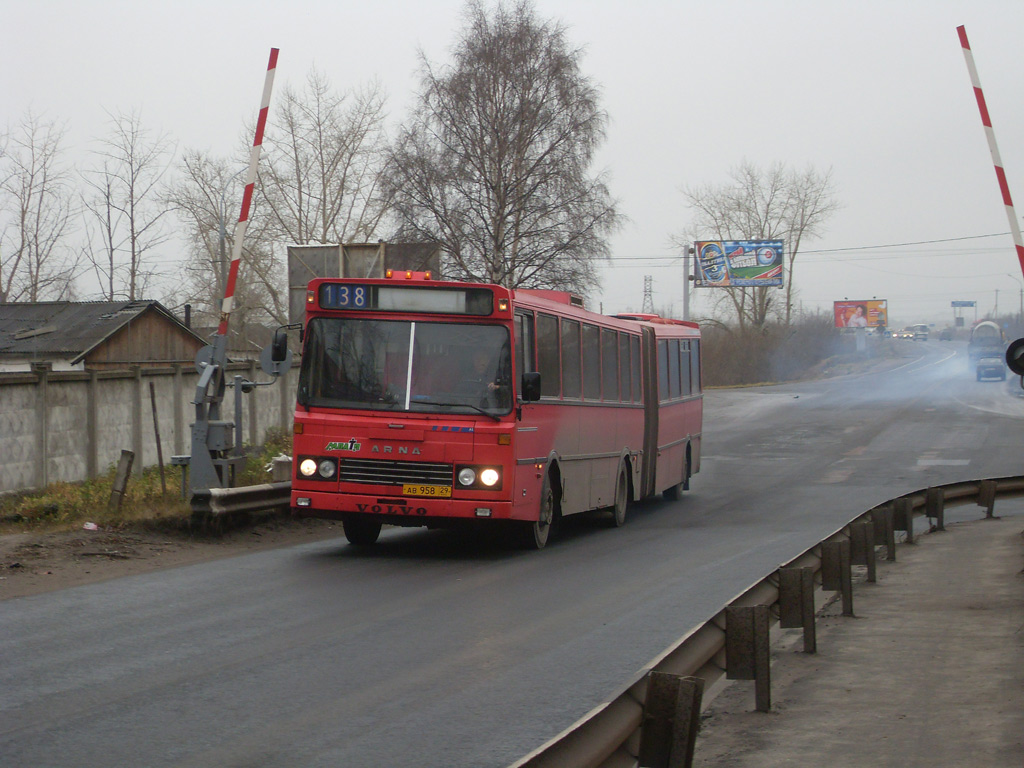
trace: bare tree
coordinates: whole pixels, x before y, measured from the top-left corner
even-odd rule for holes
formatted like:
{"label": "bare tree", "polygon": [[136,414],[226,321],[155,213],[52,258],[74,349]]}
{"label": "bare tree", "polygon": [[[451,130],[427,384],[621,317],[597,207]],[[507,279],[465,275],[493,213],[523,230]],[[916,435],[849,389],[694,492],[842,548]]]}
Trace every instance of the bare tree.
{"label": "bare tree", "polygon": [[324,75],[312,69],[303,91],[285,88],[282,100],[271,112],[271,124],[264,143],[266,158],[260,170],[257,192],[265,203],[264,210],[278,239],[297,244],[368,241],[375,237],[387,204],[381,195],[380,178],[385,159],[384,96],[379,85],[373,84],[349,94],[336,93]]}
{"label": "bare tree", "polygon": [[444,270],[452,277],[498,283],[511,287],[563,288],[586,293],[597,286],[596,263],[610,255],[606,238],[622,223],[606,186],[604,175],[587,176],[596,150],[603,139],[607,116],[599,107],[598,89],[581,71],[582,50],[570,47],[563,25],[537,19],[531,2],[520,0],[511,8],[500,2],[489,15],[481,0],[468,0],[465,25],[455,45],[451,65],[434,66],[420,53],[422,83],[417,105],[395,144],[387,185],[402,237],[438,241],[450,257]]}
{"label": "bare tree", "polygon": [[[113,300],[118,293],[132,300],[140,298],[156,267],[146,257],[155,248],[169,239],[161,224],[169,210],[157,204],[162,180],[170,166],[173,150],[170,140],[164,135],[151,136],[142,126],[140,116],[134,112],[110,115],[110,134],[99,140],[100,148],[94,152],[99,161],[98,167],[84,171],[82,175],[89,189],[82,199],[94,225],[87,228],[87,255],[107,300]],[[102,242],[102,249],[93,247],[92,238],[96,234]]]}
{"label": "bare tree", "polygon": [[34,301],[65,298],[70,295],[74,277],[75,261],[65,243],[72,230],[71,224],[75,211],[68,170],[63,161],[63,127],[52,121],[45,121],[29,111],[8,139],[7,149],[0,159],[0,302]]}
{"label": "bare tree", "polygon": [[746,240],[765,239],[780,239],[786,242],[787,266],[783,306],[779,306],[772,287],[737,287],[721,289],[741,329],[747,326],[763,327],[771,315],[779,315],[788,326],[792,318],[795,263],[803,240],[820,236],[828,218],[838,209],[831,170],[822,174],[810,167],[801,172],[792,171],[779,162],[764,171],[747,160],[730,172],[732,183],[683,188],[683,194],[694,215],[685,235],[676,238],[677,244],[684,247],[694,239]]}
{"label": "bare tree", "polygon": [[[176,294],[177,303],[193,303],[200,318],[215,325],[224,294],[230,256],[233,248],[234,229],[228,226],[229,216],[237,210],[233,206],[240,203],[243,183],[239,169],[227,161],[213,158],[194,150],[185,152],[180,163],[182,174],[178,182],[170,187],[164,198],[165,204],[176,212],[190,249],[184,277]],[[258,211],[259,202],[254,202],[250,212],[250,221],[243,250],[232,315],[232,327],[236,330],[268,319],[282,324],[287,322],[287,297],[282,287],[284,282],[278,262],[274,257],[267,218]]]}

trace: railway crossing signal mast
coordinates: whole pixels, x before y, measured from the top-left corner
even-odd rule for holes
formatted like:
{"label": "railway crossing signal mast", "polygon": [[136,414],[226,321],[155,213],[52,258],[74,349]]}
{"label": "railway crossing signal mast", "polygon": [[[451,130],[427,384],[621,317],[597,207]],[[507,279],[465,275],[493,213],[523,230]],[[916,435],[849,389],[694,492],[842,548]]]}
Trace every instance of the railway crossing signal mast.
{"label": "railway crossing signal mast", "polygon": [[[192,432],[190,464],[190,489],[194,492],[199,489],[224,488],[233,485],[236,468],[245,460],[241,445],[241,394],[251,392],[257,384],[235,377],[235,421],[223,420],[221,411],[226,387],[225,374],[227,358],[227,334],[229,319],[232,310],[243,241],[246,230],[279,50],[272,47],[269,60],[253,145],[251,150],[240,216],[235,228],[232,255],[218,329],[212,345],[206,347],[197,355],[196,364],[200,374],[193,403],[196,409]],[[287,369],[290,359],[284,335],[279,333],[261,359],[265,371],[275,376]]]}

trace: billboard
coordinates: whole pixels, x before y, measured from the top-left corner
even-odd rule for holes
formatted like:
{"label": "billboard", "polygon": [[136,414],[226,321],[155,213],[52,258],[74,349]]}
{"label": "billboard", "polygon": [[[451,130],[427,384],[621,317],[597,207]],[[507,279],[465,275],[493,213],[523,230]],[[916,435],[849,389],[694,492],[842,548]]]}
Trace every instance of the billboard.
{"label": "billboard", "polygon": [[702,287],[777,287],[783,285],[783,240],[715,241],[695,241],[694,248],[696,259],[695,285]]}
{"label": "billboard", "polygon": [[846,300],[834,302],[834,323],[836,328],[856,328],[860,327],[875,328],[887,326],[887,300]]}

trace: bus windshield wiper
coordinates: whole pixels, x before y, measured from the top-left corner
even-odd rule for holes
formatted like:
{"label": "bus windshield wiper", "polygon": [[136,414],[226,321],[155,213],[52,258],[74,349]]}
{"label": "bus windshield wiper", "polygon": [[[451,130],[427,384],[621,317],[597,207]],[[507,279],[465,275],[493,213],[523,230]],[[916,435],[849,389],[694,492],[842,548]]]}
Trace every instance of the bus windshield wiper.
{"label": "bus windshield wiper", "polygon": [[495,421],[500,422],[501,418],[477,406],[466,403],[453,403],[425,400],[417,399],[413,399],[409,405],[431,405],[441,407],[446,407],[453,408],[460,407],[469,408],[491,418]]}

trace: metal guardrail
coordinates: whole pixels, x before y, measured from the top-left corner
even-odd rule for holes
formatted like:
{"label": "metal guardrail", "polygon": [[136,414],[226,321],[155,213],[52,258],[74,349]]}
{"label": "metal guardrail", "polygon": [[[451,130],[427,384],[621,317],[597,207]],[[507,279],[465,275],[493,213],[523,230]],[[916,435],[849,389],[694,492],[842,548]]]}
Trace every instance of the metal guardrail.
{"label": "metal guardrail", "polygon": [[655,768],[691,768],[702,691],[724,677],[755,680],[758,710],[770,709],[768,645],[770,625],[776,623],[785,628],[804,627],[804,651],[814,652],[814,590],[842,592],[843,615],[852,616],[852,565],[866,565],[868,582],[874,581],[875,547],[886,546],[888,560],[896,559],[895,530],[904,531],[906,543],[913,543],[913,517],[923,516],[933,520],[933,529],[943,530],[945,506],[973,503],[986,509],[986,517],[992,517],[996,498],[1024,496],[1024,475],[936,486],[893,499],[864,513],[735,597],[726,607],[673,644],[633,677],[617,696],[600,705],[550,741],[513,763],[509,768],[632,768],[639,765]]}
{"label": "metal guardrail", "polygon": [[290,505],[291,481],[232,488],[215,488],[194,490],[191,499],[193,514],[205,515],[215,517],[232,513],[253,512],[288,508]]}

